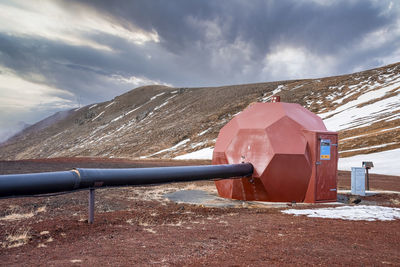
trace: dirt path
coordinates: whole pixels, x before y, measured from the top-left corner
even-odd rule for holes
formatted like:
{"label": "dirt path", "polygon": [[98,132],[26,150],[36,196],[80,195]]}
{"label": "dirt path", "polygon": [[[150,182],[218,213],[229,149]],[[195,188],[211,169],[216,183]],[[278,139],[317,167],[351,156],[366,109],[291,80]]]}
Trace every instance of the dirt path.
{"label": "dirt path", "polygon": [[[53,197],[0,199],[0,264],[4,266],[17,265],[44,265],[52,266],[73,265],[150,266],[201,266],[206,265],[221,266],[309,265],[400,265],[400,221],[374,222],[311,218],[284,214],[278,208],[250,208],[245,206],[234,208],[215,208],[173,203],[161,197],[166,192],[182,189],[199,188],[213,188],[212,182],[197,182],[146,187],[133,187],[96,190],[96,207],[95,224],[87,225],[87,190]],[[40,171],[68,169],[72,167],[122,167],[133,166],[133,162],[111,161],[89,161],[60,160],[56,161],[26,162],[0,162],[0,173]],[[393,190],[400,185],[399,177],[372,176],[370,186],[378,189]],[[387,195],[373,199],[394,207],[400,207],[400,195]],[[171,162],[147,162],[136,162],[137,166],[156,166],[171,165]],[[339,177],[339,188],[348,188],[347,182],[346,173],[341,173]]]}

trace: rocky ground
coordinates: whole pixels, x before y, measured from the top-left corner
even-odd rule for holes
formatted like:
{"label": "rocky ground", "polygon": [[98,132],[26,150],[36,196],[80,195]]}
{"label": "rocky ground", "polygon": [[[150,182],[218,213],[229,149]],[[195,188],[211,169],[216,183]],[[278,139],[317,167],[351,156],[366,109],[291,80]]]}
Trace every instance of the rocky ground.
{"label": "rocky ground", "polygon": [[[0,265],[6,266],[37,265],[55,266],[72,265],[150,266],[201,266],[205,265],[218,266],[312,265],[398,265],[400,261],[400,221],[351,221],[295,216],[281,213],[282,208],[265,208],[245,204],[234,207],[210,208],[199,205],[178,204],[163,198],[164,193],[185,189],[215,190],[212,182],[197,182],[143,187],[128,187],[96,190],[96,211],[94,225],[87,225],[87,190],[50,197],[0,199]],[[61,159],[0,162],[0,174],[62,170],[78,167],[118,167],[165,166],[188,164],[205,164],[209,162],[157,161],[100,160],[90,159]],[[371,175],[371,190],[400,190],[400,177],[376,175]],[[363,197],[360,202],[395,207],[400,207],[400,195],[395,193]],[[349,189],[350,177],[349,172],[340,172],[338,182],[339,189]],[[322,206],[316,205],[294,206],[298,208]]]}

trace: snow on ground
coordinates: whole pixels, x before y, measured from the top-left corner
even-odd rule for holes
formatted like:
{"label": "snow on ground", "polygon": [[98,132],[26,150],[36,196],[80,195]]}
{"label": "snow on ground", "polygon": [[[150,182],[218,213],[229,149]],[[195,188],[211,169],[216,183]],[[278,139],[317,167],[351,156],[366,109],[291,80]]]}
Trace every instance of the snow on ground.
{"label": "snow on ground", "polygon": [[192,148],[194,148],[205,145],[207,142],[208,144],[208,141],[205,141],[197,143],[193,143],[189,146]]}
{"label": "snow on ground", "polygon": [[[381,115],[385,116],[392,115],[394,111],[400,110],[400,94],[389,98],[387,98],[369,105],[364,106],[359,108],[357,107],[352,107],[340,112],[329,118],[324,120],[325,125],[329,130],[336,131],[357,127],[363,127],[368,126],[375,122],[377,118]],[[389,108],[392,107],[392,109]]]}
{"label": "snow on ground", "polygon": [[154,108],[154,112],[155,111],[161,108],[169,103],[169,99],[170,101],[171,99],[176,97],[178,95],[172,95],[172,96],[166,99],[165,102],[164,102],[160,105]]}
{"label": "snow on ground", "polygon": [[143,106],[142,104],[141,106],[134,108],[136,109],[131,110],[124,115],[128,115],[133,112],[137,110]]}
{"label": "snow on ground", "polygon": [[[400,128],[400,126],[396,126],[396,127],[389,128],[381,130],[376,132],[364,134],[350,137],[340,139],[339,141],[342,141],[354,139],[366,136],[373,135],[377,135],[375,134],[385,132],[393,130],[398,129]],[[387,119],[386,121],[388,121]]]}
{"label": "snow on ground", "polygon": [[198,136],[202,136],[203,135],[212,129],[213,128],[209,128],[203,131],[196,135]]}
{"label": "snow on ground", "polygon": [[194,152],[178,156],[173,159],[177,159],[184,160],[189,159],[212,159],[213,149],[212,147],[208,147]]}
{"label": "snow on ground", "polygon": [[109,107],[115,103],[114,101],[110,103],[105,106],[104,109],[108,108]]}
{"label": "snow on ground", "polygon": [[115,132],[119,132],[121,130],[126,127],[126,124],[123,124],[122,126],[118,128]]}
{"label": "snow on ground", "polygon": [[396,114],[388,117],[384,120],[387,122],[395,120],[400,119],[400,113],[398,113]]}
{"label": "snow on ground", "polygon": [[112,120],[111,121],[110,123],[117,121],[125,116],[125,114],[123,114],[117,117]]}
{"label": "snow on ground", "polygon": [[[360,107],[357,107],[357,105],[371,101],[369,100],[380,98],[390,91],[400,87],[400,82],[396,82],[385,87],[362,94],[357,99],[340,106],[336,110],[318,114],[323,119],[325,124],[329,130],[337,131],[349,128],[356,127],[367,126],[375,122],[379,115],[392,115],[394,111],[400,109],[400,93],[391,97],[383,99],[374,103]],[[327,117],[332,115],[334,116],[327,118]],[[399,92],[399,89],[395,92]]]}
{"label": "snow on ground", "polygon": [[155,111],[159,109],[168,104],[168,101],[163,102],[161,105],[160,105],[154,108],[154,112]]}
{"label": "snow on ground", "polygon": [[160,93],[150,98],[150,102],[151,101],[162,95],[163,95],[167,92],[164,92]]}
{"label": "snow on ground", "polygon": [[91,106],[87,109],[91,109],[97,106],[99,104],[95,104]]}
{"label": "snow on ground", "polygon": [[374,163],[374,167],[368,172],[373,173],[391,175],[395,175],[400,176],[400,166],[399,162],[400,156],[400,148],[392,150],[374,153],[368,154],[363,154],[350,157],[343,158],[339,158],[339,163],[338,169],[343,170],[351,171],[351,167],[361,167],[363,161],[371,161]]}
{"label": "snow on ground", "polygon": [[304,84],[299,84],[301,85],[298,85],[294,87],[291,89],[292,91],[300,88],[304,86]]}
{"label": "snow on ground", "polygon": [[378,206],[369,206],[362,205],[358,206],[346,206],[331,208],[309,209],[293,209],[283,210],[282,213],[297,215],[305,215],[309,217],[328,218],[333,219],[354,220],[377,221],[375,220],[385,221],[389,221],[393,220],[400,219],[400,208],[394,208]]}
{"label": "snow on ground", "polygon": [[284,85],[279,85],[276,89],[271,92],[273,93],[267,96],[264,96],[264,97],[260,99],[260,101],[265,103],[265,102],[269,101],[270,98],[275,95],[281,92],[285,87]]}
{"label": "snow on ground", "polygon": [[392,142],[390,143],[384,144],[371,146],[367,147],[357,148],[358,149],[342,150],[339,152],[343,153],[348,152],[352,152],[366,150],[371,149],[380,148],[392,145],[397,144],[397,142]]}
{"label": "snow on ground", "polygon": [[174,151],[175,150],[179,147],[184,145],[190,141],[190,139],[186,139],[169,148],[165,149],[162,150],[152,154],[146,157],[149,157],[159,154],[170,151]]}
{"label": "snow on ground", "polygon": [[102,115],[103,115],[105,111],[102,111],[101,113],[91,120],[94,121]]}

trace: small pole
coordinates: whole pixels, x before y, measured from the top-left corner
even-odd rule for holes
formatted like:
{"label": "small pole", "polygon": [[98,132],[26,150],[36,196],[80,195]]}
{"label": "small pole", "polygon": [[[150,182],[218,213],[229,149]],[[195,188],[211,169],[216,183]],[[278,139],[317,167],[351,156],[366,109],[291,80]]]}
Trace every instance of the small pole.
{"label": "small pole", "polygon": [[366,186],[367,188],[365,189],[370,190],[369,187],[369,169],[367,166],[366,171],[366,178],[367,182],[366,180]]}
{"label": "small pole", "polygon": [[89,208],[88,213],[89,211],[88,222],[89,224],[93,224],[94,220],[94,216],[95,200],[95,189],[93,188],[89,188]]}

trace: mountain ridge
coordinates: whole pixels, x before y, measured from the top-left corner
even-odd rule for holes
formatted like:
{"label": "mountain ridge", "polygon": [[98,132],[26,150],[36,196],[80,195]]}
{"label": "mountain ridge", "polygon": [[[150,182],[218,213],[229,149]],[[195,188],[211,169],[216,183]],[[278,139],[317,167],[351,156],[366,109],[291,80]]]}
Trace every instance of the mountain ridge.
{"label": "mountain ridge", "polygon": [[[279,95],[283,102],[297,103],[322,117],[329,130],[339,131],[341,158],[364,153],[370,153],[400,148],[400,62],[383,67],[351,74],[315,79],[294,80],[212,87],[186,88],[175,88],[159,85],[139,87],[107,101],[55,114],[24,130],[0,146],[0,159],[15,159],[69,157],[85,156],[92,157],[155,158],[174,158],[189,153],[213,147],[219,131],[232,117],[254,102],[268,102],[273,95]],[[52,119],[50,124],[40,128]],[[357,114],[358,109],[363,114]]]}

